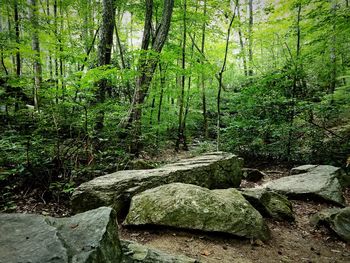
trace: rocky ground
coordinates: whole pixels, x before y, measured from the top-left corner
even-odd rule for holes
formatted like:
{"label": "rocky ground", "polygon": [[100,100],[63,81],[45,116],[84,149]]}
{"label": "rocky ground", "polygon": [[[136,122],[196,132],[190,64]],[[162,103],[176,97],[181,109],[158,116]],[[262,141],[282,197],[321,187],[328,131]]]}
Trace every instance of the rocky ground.
{"label": "rocky ground", "polygon": [[[333,206],[325,203],[308,200],[292,200],[296,221],[293,223],[281,222],[266,220],[271,232],[272,239],[265,243],[258,241],[243,239],[227,235],[215,234],[207,234],[199,232],[190,232],[181,230],[156,228],[130,229],[120,226],[119,234],[121,238],[135,241],[148,246],[176,254],[183,254],[204,262],[290,262],[350,262],[350,244],[342,241],[326,227],[316,229],[309,224],[309,217],[322,209]],[[20,194],[15,198],[16,207],[12,211],[20,212],[35,213],[60,217],[69,215],[71,212],[68,202],[52,203],[47,203],[34,198],[34,193],[28,193],[24,196]],[[289,167],[283,165],[279,166],[264,165],[258,168],[266,174],[263,180],[256,183],[242,181],[242,187],[253,187],[259,184],[288,175]],[[350,189],[345,189],[344,194],[347,204],[350,205]]]}
{"label": "rocky ground", "polygon": [[[221,262],[296,262],[350,262],[350,244],[341,241],[338,237],[325,227],[315,228],[309,224],[309,217],[322,209],[333,206],[328,204],[307,200],[292,200],[293,208],[296,219],[294,223],[280,222],[270,220],[266,220],[271,231],[271,240],[265,243],[232,237],[227,235],[215,234],[205,234],[201,233],[175,230],[150,228],[144,229],[127,229],[120,225],[120,234],[121,238],[136,241],[145,245],[172,253],[183,254],[201,261],[210,263]],[[288,175],[289,169],[284,166],[266,166],[261,170],[268,176],[261,181],[256,183],[243,181],[242,185],[245,187],[252,187],[256,184],[260,184],[269,180],[276,179]],[[350,189],[346,189],[344,193],[347,203],[350,204]]]}

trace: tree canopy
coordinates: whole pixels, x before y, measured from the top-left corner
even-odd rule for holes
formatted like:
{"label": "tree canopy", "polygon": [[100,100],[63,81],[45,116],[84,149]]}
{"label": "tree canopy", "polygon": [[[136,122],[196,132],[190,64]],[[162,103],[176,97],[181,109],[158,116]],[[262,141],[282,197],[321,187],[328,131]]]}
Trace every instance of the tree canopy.
{"label": "tree canopy", "polygon": [[350,11],[349,0],[288,0],[284,1],[266,0],[162,0],[131,1],[97,0],[0,0],[0,183],[14,182],[49,189],[52,193],[69,194],[75,184],[104,173],[128,168],[132,158],[161,154],[163,149],[186,150],[198,143],[200,151],[219,150],[233,152],[250,159],[279,160],[298,163],[309,162],[345,165],[350,152]]}

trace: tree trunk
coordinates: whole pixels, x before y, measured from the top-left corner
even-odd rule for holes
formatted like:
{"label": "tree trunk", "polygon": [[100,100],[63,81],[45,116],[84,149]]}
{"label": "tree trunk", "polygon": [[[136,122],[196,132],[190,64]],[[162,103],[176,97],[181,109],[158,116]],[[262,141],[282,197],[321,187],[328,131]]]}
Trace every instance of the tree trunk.
{"label": "tree trunk", "polygon": [[135,90],[131,107],[127,117],[119,125],[120,128],[128,128],[133,125],[133,140],[130,150],[137,156],[142,147],[141,140],[141,127],[142,105],[144,101],[154,74],[154,72],[159,61],[159,55],[164,45],[168,35],[174,3],[174,0],[164,0],[164,5],[160,24],[156,31],[155,37],[152,46],[152,55],[147,56],[147,51],[149,47],[151,34],[151,26],[153,10],[153,0],[146,0],[146,11],[143,37],[141,47],[142,51],[139,63],[138,71],[140,73],[138,78],[137,78]]}
{"label": "tree trunk", "polygon": [[38,22],[38,12],[37,1],[35,0],[29,0],[29,16],[33,27],[32,38],[32,49],[35,53],[34,58],[34,62],[33,66],[34,72],[34,85],[33,96],[34,106],[36,110],[39,110],[39,93],[42,81],[42,70],[40,56],[40,46],[38,32],[39,23]]}
{"label": "tree trunk", "polygon": [[[113,36],[115,21],[115,8],[113,0],[103,0],[102,11],[103,15],[102,16],[102,21],[99,38],[100,40],[98,47],[98,66],[102,66],[110,64],[111,60],[111,56],[113,41]],[[106,95],[107,79],[103,79],[97,83],[98,89],[95,95],[95,103],[104,103]],[[104,126],[104,111],[100,110],[97,114],[95,122],[95,129],[97,132],[101,131]]]}
{"label": "tree trunk", "polygon": [[16,59],[16,75],[19,77],[21,74],[21,61],[19,48],[20,42],[20,36],[19,21],[18,4],[18,0],[15,0],[14,3],[14,10],[15,28],[16,42],[17,46]]}
{"label": "tree trunk", "polygon": [[157,122],[158,125],[157,130],[157,146],[159,142],[159,128],[161,121],[161,113],[163,100],[164,92],[164,88],[166,81],[165,76],[165,72],[163,72],[163,70],[166,71],[166,68],[163,68],[160,62],[159,64],[159,68],[160,82],[160,86],[161,90],[160,91],[160,95],[158,107]]}
{"label": "tree trunk", "polygon": [[187,4],[186,0],[184,0],[183,9],[183,26],[182,47],[182,57],[181,64],[182,72],[181,79],[180,83],[181,91],[179,99],[179,108],[178,127],[178,131],[176,143],[175,148],[176,151],[179,151],[180,146],[181,142],[184,146],[186,145],[184,131],[183,117],[184,113],[184,101],[185,87],[185,83],[186,75],[185,77],[186,61],[186,43],[187,27],[186,16],[187,8]]}
{"label": "tree trunk", "polygon": [[246,58],[245,49],[243,41],[242,31],[241,26],[240,6],[238,4],[237,9],[237,15],[239,22],[238,32],[240,45],[241,51],[241,55],[243,63],[244,75],[247,76],[248,76],[247,63]]}
{"label": "tree trunk", "polygon": [[56,104],[58,104],[59,98],[59,62],[58,64],[60,54],[59,53],[58,47],[60,42],[60,37],[58,31],[58,20],[57,9],[58,5],[57,4],[57,0],[54,0],[54,7],[53,5],[54,13],[54,30],[56,41],[55,52],[56,50],[55,63],[55,85],[56,89],[55,100]]}
{"label": "tree trunk", "polygon": [[[207,139],[208,137],[208,122],[207,118],[206,101],[206,96],[205,77],[205,73],[202,73],[201,80],[202,100],[202,108],[203,120],[203,124],[204,138]],[[201,49],[201,53],[204,54],[205,52],[205,38],[206,24],[206,20],[205,20],[202,25],[202,34]],[[204,0],[203,13],[204,19],[205,19],[206,19],[207,11],[207,0]],[[202,57],[201,62],[204,69],[204,60]]]}
{"label": "tree trunk", "polygon": [[253,39],[252,35],[253,23],[253,0],[249,0],[249,4],[248,2],[249,8],[249,18],[248,37],[248,41],[249,59],[249,72],[248,70],[249,76],[251,76],[253,75],[253,68],[252,70],[253,64]]}
{"label": "tree trunk", "polygon": [[291,106],[289,120],[289,130],[287,148],[287,153],[288,159],[291,155],[292,150],[293,134],[293,130],[295,115],[296,95],[297,85],[299,78],[299,64],[301,36],[300,26],[301,14],[301,4],[299,3],[297,7],[297,38],[296,49],[295,70],[293,80],[293,84],[291,97],[292,101]]}
{"label": "tree trunk", "polygon": [[221,94],[223,83],[223,74],[225,70],[226,66],[228,50],[229,43],[232,25],[235,18],[236,13],[235,11],[237,7],[237,2],[239,1],[236,1],[236,3],[234,11],[227,30],[226,41],[224,58],[222,66],[220,71],[218,74],[219,76],[218,81],[219,83],[217,97],[217,151],[221,150],[220,149],[220,134],[221,114]]}

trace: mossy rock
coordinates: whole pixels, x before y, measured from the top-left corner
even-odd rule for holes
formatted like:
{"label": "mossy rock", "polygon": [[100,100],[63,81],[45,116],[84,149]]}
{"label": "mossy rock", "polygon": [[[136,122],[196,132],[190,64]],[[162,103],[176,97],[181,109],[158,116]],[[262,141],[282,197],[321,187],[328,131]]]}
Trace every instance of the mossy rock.
{"label": "mossy rock", "polygon": [[286,196],[283,195],[276,192],[261,188],[246,188],[240,190],[244,197],[264,216],[270,217],[277,220],[281,220],[294,221],[294,216],[291,203]]}
{"label": "mossy rock", "polygon": [[316,226],[322,224],[323,224],[330,227],[336,234],[344,240],[348,242],[350,242],[350,207],[347,207],[342,209],[338,208],[325,209],[316,214],[311,217],[310,222],[312,225]]}
{"label": "mossy rock", "polygon": [[220,152],[216,152],[181,160],[175,163],[169,164],[158,168],[145,170],[131,170],[121,171],[103,176],[98,177],[77,187],[74,192],[72,198],[72,208],[75,213],[86,211],[102,206],[110,206],[114,208],[119,215],[128,208],[131,198],[136,194],[155,187],[171,183],[178,182],[197,185],[211,189],[222,188],[238,187],[241,182],[243,160],[235,155],[228,153]]}
{"label": "mossy rock", "polygon": [[168,226],[178,228],[191,229],[212,232],[222,232],[244,237],[265,240],[269,239],[269,230],[261,215],[242,195],[238,190],[234,189],[211,190],[194,185],[178,183],[174,183],[155,188],[144,192],[137,195],[132,198],[130,210],[123,224],[129,226],[152,225]]}

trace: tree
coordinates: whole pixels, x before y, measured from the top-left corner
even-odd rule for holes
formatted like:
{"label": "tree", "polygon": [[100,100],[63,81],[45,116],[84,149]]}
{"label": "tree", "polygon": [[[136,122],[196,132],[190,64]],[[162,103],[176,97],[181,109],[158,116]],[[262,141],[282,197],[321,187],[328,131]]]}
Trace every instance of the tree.
{"label": "tree", "polygon": [[28,0],[29,2],[29,14],[31,22],[32,28],[32,50],[35,52],[34,57],[33,69],[34,71],[34,87],[33,94],[34,94],[33,98],[34,106],[36,110],[39,110],[39,91],[41,86],[42,80],[42,70],[40,54],[40,45],[38,31],[39,24],[38,21],[38,10],[37,1],[35,0]]}
{"label": "tree", "polygon": [[[111,56],[113,41],[113,37],[115,21],[115,11],[116,9],[113,0],[103,0],[102,17],[102,22],[100,30],[100,39],[98,47],[98,66],[102,67],[111,63]],[[107,81],[108,80],[104,79],[99,80],[97,85],[98,89],[95,96],[95,103],[104,103],[106,95],[107,89]],[[104,110],[101,108],[97,114],[96,119],[95,128],[97,132],[102,130],[103,126],[104,118]]]}
{"label": "tree", "polygon": [[141,46],[141,54],[138,68],[139,76],[137,77],[135,90],[131,106],[128,115],[121,124],[120,127],[125,128],[133,126],[133,141],[131,149],[131,152],[137,155],[141,149],[141,127],[142,105],[145,99],[157,65],[159,61],[159,54],[162,50],[168,35],[174,4],[174,0],[164,0],[164,4],[163,8],[162,17],[159,25],[152,40],[151,49],[149,53],[149,47],[151,39],[152,22],[153,12],[153,0],[146,0],[146,7],[144,27],[143,36]]}

